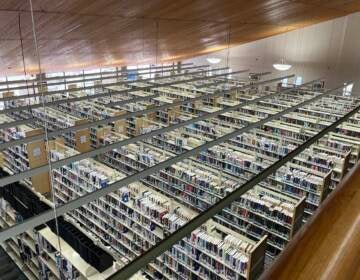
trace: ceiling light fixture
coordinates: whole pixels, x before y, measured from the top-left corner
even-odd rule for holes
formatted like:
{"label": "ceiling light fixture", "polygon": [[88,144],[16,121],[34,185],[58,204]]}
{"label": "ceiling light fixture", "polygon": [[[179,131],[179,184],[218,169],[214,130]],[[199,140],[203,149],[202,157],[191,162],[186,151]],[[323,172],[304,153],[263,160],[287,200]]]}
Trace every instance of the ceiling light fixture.
{"label": "ceiling light fixture", "polygon": [[219,58],[213,57],[209,57],[211,58],[207,58],[207,61],[212,64],[216,64],[220,63],[221,59]]}
{"label": "ceiling light fixture", "polygon": [[282,63],[277,63],[273,64],[273,66],[276,70],[281,71],[285,71],[289,70],[292,66],[292,65],[285,63],[284,59],[282,57],[281,62]]}

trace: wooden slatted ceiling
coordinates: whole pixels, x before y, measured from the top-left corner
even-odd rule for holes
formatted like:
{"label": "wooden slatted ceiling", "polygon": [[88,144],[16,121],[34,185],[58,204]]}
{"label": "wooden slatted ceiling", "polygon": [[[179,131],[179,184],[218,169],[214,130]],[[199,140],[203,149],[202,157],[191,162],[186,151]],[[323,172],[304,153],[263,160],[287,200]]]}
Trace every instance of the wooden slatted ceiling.
{"label": "wooden slatted ceiling", "polygon": [[[56,0],[33,0],[36,29],[43,71],[53,71],[84,68],[98,66],[144,63],[151,63],[165,61],[178,60],[226,48],[228,44],[229,26],[230,26],[230,44],[234,45],[256,40],[349,14],[360,10],[360,0],[218,0]],[[35,53],[29,5],[28,0],[1,0],[0,5],[0,75],[23,72],[22,49],[25,59],[26,72],[38,72],[37,61]],[[23,49],[21,47],[19,21],[22,35]]]}

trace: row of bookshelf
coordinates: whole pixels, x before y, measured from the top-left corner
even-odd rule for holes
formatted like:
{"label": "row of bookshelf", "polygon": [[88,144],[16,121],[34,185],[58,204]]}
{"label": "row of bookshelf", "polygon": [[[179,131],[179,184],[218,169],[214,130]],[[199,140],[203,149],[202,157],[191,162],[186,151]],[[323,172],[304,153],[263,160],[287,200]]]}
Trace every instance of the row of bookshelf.
{"label": "row of bookshelf", "polygon": [[[248,133],[239,136],[213,148],[203,151],[197,156],[151,175],[139,182],[99,199],[72,212],[70,216],[74,223],[98,237],[124,258],[132,259],[151,247],[168,234],[185,224],[192,216],[185,218],[179,212],[197,213],[204,210],[285,155],[335,120],[331,115],[341,115],[354,107],[358,101],[331,96],[310,106],[299,109]],[[245,240],[245,244],[265,244],[267,254],[273,256],[278,255],[300,227],[303,219],[311,215],[326,197],[330,188],[334,188],[358,157],[360,144],[358,137],[356,117],[352,119],[338,130],[309,148],[258,185],[214,218],[213,226],[206,225],[196,231],[196,237],[189,236],[158,258],[143,272],[150,277],[156,278],[161,272],[167,279],[187,279],[195,275],[204,279],[234,279],[251,278],[255,270],[246,251],[236,247],[230,240],[234,238]],[[107,167],[93,160],[84,160],[54,171],[54,189],[57,203],[62,204],[135,173],[228,133],[281,111],[320,93],[309,90],[300,90],[300,94],[292,93],[282,94],[212,119],[196,123],[185,128],[111,151],[98,157]],[[139,91],[100,100],[84,101],[58,106],[58,110],[83,118],[97,120],[126,112],[132,112],[189,98],[189,104],[149,115],[129,118],[116,125],[90,128],[90,137],[92,147],[99,147],[170,124],[211,112],[271,93],[269,89],[265,90],[241,91],[215,98],[191,103],[190,98],[213,92],[217,88],[199,83],[192,85],[184,84],[144,91],[140,88],[150,84],[135,83],[128,87]],[[149,93],[159,95],[151,100],[109,108],[106,104],[136,96],[148,96]],[[61,159],[67,147],[51,152],[53,160]],[[62,127],[58,120],[53,119],[54,129]],[[85,94],[79,91],[72,96]],[[232,249],[224,254],[224,248]],[[343,104],[336,109],[335,103]],[[104,90],[125,90],[113,88]],[[232,229],[230,234],[225,227]],[[109,168],[113,171],[105,172]]]}
{"label": "row of bookshelf", "polygon": [[[191,212],[193,217],[194,213],[167,197],[161,195],[155,191],[139,183],[137,183],[89,204],[78,209],[71,214],[72,217],[90,230],[95,232],[100,235],[112,246],[124,252],[122,254],[135,257],[154,245],[163,238],[166,232],[165,228],[170,232],[184,223],[178,218],[178,213]],[[59,203],[64,203],[74,198],[83,195],[94,190],[89,187],[89,183],[85,184],[81,178],[83,173],[79,171],[80,167],[74,166],[70,168],[74,174],[78,174],[76,179],[67,172],[56,172],[54,189]],[[97,172],[97,168],[100,168],[103,174],[109,168],[98,163],[97,167],[91,166],[92,173]],[[233,267],[231,279],[238,279],[238,273]],[[112,171],[111,176],[119,176],[119,172]],[[87,166],[89,164],[81,160],[78,164]],[[92,181],[95,188],[97,184]],[[149,163],[147,157],[145,161]],[[243,272],[242,276],[247,275]]]}

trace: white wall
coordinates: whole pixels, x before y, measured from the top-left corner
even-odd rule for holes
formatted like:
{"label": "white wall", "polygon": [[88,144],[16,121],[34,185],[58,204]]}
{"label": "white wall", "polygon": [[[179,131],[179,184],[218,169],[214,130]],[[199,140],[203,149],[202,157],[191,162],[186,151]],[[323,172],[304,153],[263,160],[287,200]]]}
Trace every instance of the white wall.
{"label": "white wall", "polygon": [[[294,31],[250,43],[233,47],[228,50],[224,50],[188,60],[200,64],[207,63],[206,57],[221,57],[223,61],[215,66],[226,66],[227,56],[229,59],[229,66],[234,70],[250,68],[253,72],[269,71],[273,72],[272,76],[277,76],[289,73],[294,73],[304,78],[304,82],[317,78],[324,77],[328,88],[333,87],[348,80],[358,81],[354,86],[354,93],[360,93],[360,13],[356,13],[348,16],[329,21]],[[272,64],[278,62],[281,57],[285,57],[287,63],[294,65],[288,72],[279,72],[272,68]]]}

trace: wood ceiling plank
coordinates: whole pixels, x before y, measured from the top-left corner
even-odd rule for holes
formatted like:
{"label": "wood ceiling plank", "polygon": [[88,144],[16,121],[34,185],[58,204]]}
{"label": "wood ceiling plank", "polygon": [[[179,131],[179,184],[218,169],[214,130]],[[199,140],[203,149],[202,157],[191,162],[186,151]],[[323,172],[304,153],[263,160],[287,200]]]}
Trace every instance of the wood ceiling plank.
{"label": "wood ceiling plank", "polygon": [[[75,0],[33,0],[35,27],[37,35],[41,62],[44,71],[58,71],[64,69],[107,65],[112,64],[130,64],[155,61],[156,53],[159,60],[174,60],[184,57],[190,57],[228,47],[227,35],[231,24],[231,45],[253,41],[338,17],[360,10],[360,0],[187,0]],[[29,72],[37,68],[37,61],[35,53],[29,4],[27,0],[1,0],[0,5],[0,74],[23,72],[22,53],[19,40],[18,19],[20,13],[21,29],[26,66]]]}

